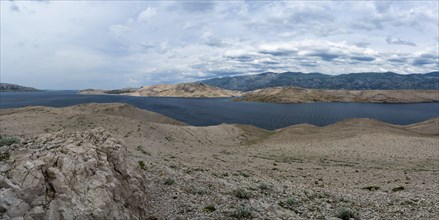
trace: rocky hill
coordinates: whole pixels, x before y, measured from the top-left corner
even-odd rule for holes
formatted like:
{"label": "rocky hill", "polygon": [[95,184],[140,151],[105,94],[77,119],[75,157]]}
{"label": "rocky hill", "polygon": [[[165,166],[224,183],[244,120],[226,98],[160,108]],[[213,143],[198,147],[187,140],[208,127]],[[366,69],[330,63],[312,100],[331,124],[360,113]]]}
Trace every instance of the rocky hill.
{"label": "rocky hill", "polygon": [[179,84],[161,84],[149,86],[145,86],[139,89],[132,89],[128,90],[124,89],[120,90],[95,90],[89,89],[80,91],[80,94],[88,94],[86,95],[95,94],[115,94],[135,96],[145,96],[168,97],[197,97],[195,98],[208,97],[212,98],[215,97],[233,97],[241,95],[241,92],[228,90],[211,86],[201,83],[181,83]]}
{"label": "rocky hill", "polygon": [[211,86],[201,83],[182,83],[173,85],[167,84],[162,84],[150,86],[145,86],[141,88],[135,92],[128,94],[135,96],[153,96],[176,97],[229,97],[238,96],[242,93],[236,91],[232,91],[224,89]]}
{"label": "rocky hill", "polygon": [[403,75],[390,72],[381,72],[355,73],[336,75],[327,75],[319,73],[306,73],[296,72],[274,73],[269,72],[255,75],[228,77],[218,78],[206,80],[201,82],[209,85],[231,90],[248,91],[269,87],[286,86],[293,86],[305,88],[324,89],[336,89],[359,90],[382,90],[407,89],[405,90],[419,89],[424,90],[439,89],[439,71],[423,74],[413,74]]}
{"label": "rocky hill", "polygon": [[298,103],[321,102],[357,102],[380,103],[407,103],[430,102],[439,102],[439,90],[331,90],[309,89],[294,87],[273,87],[269,88],[261,89],[245,93],[243,96],[235,99],[237,101],[250,101],[259,102],[282,103]]}
{"label": "rocky hill", "polygon": [[0,92],[25,92],[36,91],[40,91],[36,89],[35,88],[22,86],[14,84],[4,83],[0,83]]}

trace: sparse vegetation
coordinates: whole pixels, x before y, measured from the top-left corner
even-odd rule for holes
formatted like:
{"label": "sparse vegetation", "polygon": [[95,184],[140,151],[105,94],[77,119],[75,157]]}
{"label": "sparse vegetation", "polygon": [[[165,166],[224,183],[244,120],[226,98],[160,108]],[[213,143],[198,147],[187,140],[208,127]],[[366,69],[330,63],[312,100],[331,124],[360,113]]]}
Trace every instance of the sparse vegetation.
{"label": "sparse vegetation", "polygon": [[175,180],[171,178],[167,178],[166,180],[165,178],[164,184],[167,185],[171,185],[175,184]]}
{"label": "sparse vegetation", "polygon": [[244,189],[240,188],[239,188],[235,190],[234,189],[233,193],[237,198],[242,199],[249,199],[251,196],[251,194]]}
{"label": "sparse vegetation", "polygon": [[239,219],[251,218],[252,216],[251,210],[250,209],[243,206],[236,208],[234,212],[232,213],[232,217]]}
{"label": "sparse vegetation", "polygon": [[300,204],[299,200],[294,197],[293,198],[292,196],[288,198],[284,201],[279,202],[278,204],[282,207],[286,209],[292,210],[296,210],[294,209]]}
{"label": "sparse vegetation", "polygon": [[400,187],[396,187],[392,189],[392,192],[396,192],[401,191],[405,189],[403,186],[398,186]]}
{"label": "sparse vegetation", "polygon": [[250,174],[244,171],[239,171],[233,175],[238,176],[242,176],[248,178],[246,177],[250,177]]}
{"label": "sparse vegetation", "polygon": [[338,209],[337,209],[336,213],[336,217],[342,219],[342,220],[346,220],[355,219],[355,220],[359,219],[358,216],[358,212],[354,209],[346,207],[342,207]]}
{"label": "sparse vegetation", "polygon": [[208,193],[208,190],[204,189],[206,188],[198,187],[193,187],[189,189],[189,192],[196,195],[204,195]]}
{"label": "sparse vegetation", "polygon": [[138,161],[139,166],[142,170],[146,170],[145,163],[142,161]]}
{"label": "sparse vegetation", "polygon": [[271,185],[270,185],[266,183],[260,183],[258,186],[258,188],[262,191],[267,191],[271,189]]}
{"label": "sparse vegetation", "polygon": [[206,212],[212,212],[216,211],[216,209],[214,205],[209,205],[203,208],[205,209],[202,209]]}
{"label": "sparse vegetation", "polygon": [[21,143],[20,139],[16,138],[16,137],[0,136],[0,146],[9,146],[13,144],[17,144]]}

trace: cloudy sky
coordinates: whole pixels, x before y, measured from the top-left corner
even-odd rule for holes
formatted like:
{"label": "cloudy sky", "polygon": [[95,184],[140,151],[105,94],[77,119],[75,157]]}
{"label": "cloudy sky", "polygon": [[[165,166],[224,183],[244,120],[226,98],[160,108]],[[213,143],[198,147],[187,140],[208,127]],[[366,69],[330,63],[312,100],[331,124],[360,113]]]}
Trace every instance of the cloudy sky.
{"label": "cloudy sky", "polygon": [[422,73],[439,70],[438,51],[438,30],[439,21],[437,1],[310,1],[306,2],[294,1],[207,1],[199,2],[181,1],[177,2],[139,1],[1,1],[1,81],[48,89],[118,88],[131,87],[161,83],[172,83],[194,81],[210,78],[244,74],[254,74],[268,71],[275,72],[296,71],[332,74],[372,71],[391,71],[399,73]]}

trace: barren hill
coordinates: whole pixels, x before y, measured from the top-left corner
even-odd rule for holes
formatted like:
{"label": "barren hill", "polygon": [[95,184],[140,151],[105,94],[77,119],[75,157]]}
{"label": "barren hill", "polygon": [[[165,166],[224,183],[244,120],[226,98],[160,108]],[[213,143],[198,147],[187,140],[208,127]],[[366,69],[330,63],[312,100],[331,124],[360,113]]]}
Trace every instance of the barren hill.
{"label": "barren hill", "polygon": [[309,89],[294,87],[273,87],[271,88],[261,89],[245,93],[242,97],[237,98],[234,100],[241,101],[270,102],[271,103],[297,103],[320,102],[366,102],[389,103],[404,103],[427,102],[439,102],[439,90],[331,90]]}
{"label": "barren hill", "polygon": [[239,96],[242,92],[228,90],[215,87],[200,83],[182,83],[173,85],[169,84],[162,84],[150,86],[145,86],[134,92],[128,94],[128,95],[139,96],[154,96],[177,97],[228,97]]}
{"label": "barren hill", "polygon": [[237,91],[228,90],[211,86],[205,84],[199,83],[182,83],[178,84],[161,84],[149,86],[145,86],[139,89],[133,89],[111,90],[97,90],[89,89],[80,91],[80,94],[90,95],[91,94],[99,95],[106,94],[117,94],[135,96],[145,96],[168,97],[195,97],[197,98],[208,97],[212,98],[217,97],[233,97],[241,95],[241,92]]}

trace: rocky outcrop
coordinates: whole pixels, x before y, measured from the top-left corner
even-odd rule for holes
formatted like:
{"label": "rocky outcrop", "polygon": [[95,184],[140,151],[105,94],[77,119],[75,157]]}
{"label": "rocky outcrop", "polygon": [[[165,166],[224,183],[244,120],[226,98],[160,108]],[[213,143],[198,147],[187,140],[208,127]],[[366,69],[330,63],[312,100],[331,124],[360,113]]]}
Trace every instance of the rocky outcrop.
{"label": "rocky outcrop", "polygon": [[7,155],[0,163],[1,167],[0,180],[0,219],[146,219],[146,198],[144,178],[139,171],[128,158],[128,154],[122,142],[113,138],[100,127],[90,131],[71,133],[63,131],[52,134],[45,134],[20,144],[16,144],[9,146],[2,146],[0,150],[2,155]]}
{"label": "rocky outcrop", "polygon": [[350,102],[373,103],[408,103],[431,102],[439,102],[439,90],[332,90],[310,89],[295,87],[274,87],[272,88],[261,89],[245,93],[242,97],[235,99],[237,101],[250,101],[259,102],[282,103],[298,103],[321,102]]}

